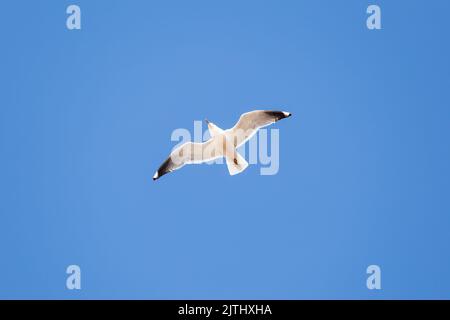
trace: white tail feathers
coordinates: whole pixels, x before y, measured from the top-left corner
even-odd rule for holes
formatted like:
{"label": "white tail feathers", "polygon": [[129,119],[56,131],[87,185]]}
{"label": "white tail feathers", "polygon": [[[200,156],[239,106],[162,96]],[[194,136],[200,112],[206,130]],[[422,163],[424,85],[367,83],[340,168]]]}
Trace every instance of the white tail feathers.
{"label": "white tail feathers", "polygon": [[235,175],[240,173],[245,170],[248,166],[249,165],[247,161],[236,151],[234,154],[234,159],[230,157],[226,157],[226,161],[227,165],[230,175]]}

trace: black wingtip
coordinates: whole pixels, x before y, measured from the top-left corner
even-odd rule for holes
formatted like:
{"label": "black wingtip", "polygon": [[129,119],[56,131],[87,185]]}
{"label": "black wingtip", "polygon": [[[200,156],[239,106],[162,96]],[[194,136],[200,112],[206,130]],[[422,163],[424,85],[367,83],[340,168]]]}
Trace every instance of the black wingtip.
{"label": "black wingtip", "polygon": [[293,115],[289,112],[281,111],[267,111],[268,114],[275,118],[275,121],[279,121],[279,120],[287,118]]}

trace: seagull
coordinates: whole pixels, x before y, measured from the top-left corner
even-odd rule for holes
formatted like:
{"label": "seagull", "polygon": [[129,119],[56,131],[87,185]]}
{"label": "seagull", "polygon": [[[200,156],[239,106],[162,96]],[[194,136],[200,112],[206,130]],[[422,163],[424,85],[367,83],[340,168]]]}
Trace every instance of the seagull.
{"label": "seagull", "polygon": [[280,120],[292,116],[290,112],[280,111],[256,110],[241,115],[235,126],[227,130],[223,130],[205,118],[205,122],[207,123],[211,138],[204,142],[188,142],[175,149],[159,168],[153,176],[153,180],[157,180],[164,175],[180,168],[187,164],[196,164],[211,161],[221,157],[225,157],[230,176],[241,173],[248,167],[248,163],[236,150],[254,136],[260,128],[267,126]]}

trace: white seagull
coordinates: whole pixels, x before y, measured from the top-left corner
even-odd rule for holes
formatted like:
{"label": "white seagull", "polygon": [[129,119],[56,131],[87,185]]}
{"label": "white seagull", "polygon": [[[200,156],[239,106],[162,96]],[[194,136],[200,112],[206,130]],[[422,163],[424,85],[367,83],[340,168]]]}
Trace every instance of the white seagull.
{"label": "white seagull", "polygon": [[211,138],[203,143],[188,142],[173,150],[168,158],[160,167],[153,176],[153,180],[157,180],[162,176],[166,174],[182,167],[186,164],[194,164],[206,162],[219,158],[225,157],[230,176],[243,172],[247,168],[248,162],[235,150],[247,141],[261,128],[267,126],[280,120],[291,116],[291,112],[277,111],[256,110],[242,114],[239,120],[233,128],[226,130],[225,131],[206,119]]}

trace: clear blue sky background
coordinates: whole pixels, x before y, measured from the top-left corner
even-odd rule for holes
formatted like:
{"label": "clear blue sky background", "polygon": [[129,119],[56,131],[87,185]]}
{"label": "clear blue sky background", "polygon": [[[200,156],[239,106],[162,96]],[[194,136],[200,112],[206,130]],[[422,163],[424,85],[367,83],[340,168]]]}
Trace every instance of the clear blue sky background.
{"label": "clear blue sky background", "polygon": [[[450,298],[450,180],[449,1],[195,1],[2,1],[0,23],[0,144],[1,148],[0,298],[259,298],[282,299],[325,298]],[[280,108],[292,112],[294,116],[273,126],[280,129],[280,172],[274,176],[260,176],[258,164],[231,178],[225,166],[188,166],[153,183],[151,177],[175,143],[169,140],[173,128],[193,128],[193,121],[208,118],[224,128],[231,127],[241,113],[258,108]],[[382,31],[369,31],[366,27],[366,7],[373,2],[382,6]],[[82,31],[67,31],[65,9],[70,4],[79,4],[82,11]],[[82,268],[82,291],[68,291],[65,286],[67,265],[76,264]],[[373,263],[382,268],[382,291],[369,291],[366,287],[366,268]]]}

